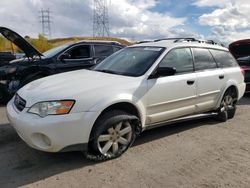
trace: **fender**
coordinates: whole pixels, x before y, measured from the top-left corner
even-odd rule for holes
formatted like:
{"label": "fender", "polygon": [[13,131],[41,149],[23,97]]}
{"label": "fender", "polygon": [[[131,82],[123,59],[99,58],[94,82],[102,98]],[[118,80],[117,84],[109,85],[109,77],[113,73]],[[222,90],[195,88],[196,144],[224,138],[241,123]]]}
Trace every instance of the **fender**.
{"label": "fender", "polygon": [[88,110],[89,111],[99,112],[98,113],[98,117],[102,112],[102,111],[111,106],[118,103],[124,102],[132,104],[138,111],[140,116],[139,118],[141,121],[142,127],[144,127],[146,118],[146,111],[145,106],[143,103],[143,101],[138,99],[130,94],[122,93],[124,94],[120,94],[114,97],[105,98],[100,101],[99,101]]}

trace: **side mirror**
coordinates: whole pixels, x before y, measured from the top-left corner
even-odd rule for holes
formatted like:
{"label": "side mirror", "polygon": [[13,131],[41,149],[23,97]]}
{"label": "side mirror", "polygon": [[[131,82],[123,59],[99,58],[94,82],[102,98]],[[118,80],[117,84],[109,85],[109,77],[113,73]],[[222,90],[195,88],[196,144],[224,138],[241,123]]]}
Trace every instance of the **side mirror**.
{"label": "side mirror", "polygon": [[94,58],[94,64],[98,64],[103,61],[104,58]]}
{"label": "side mirror", "polygon": [[149,77],[152,78],[157,78],[162,77],[175,75],[176,73],[176,68],[174,67],[158,67],[154,73],[154,74]]}
{"label": "side mirror", "polygon": [[60,56],[60,60],[69,59],[71,59],[71,55],[70,54],[66,52],[67,53],[65,53]]}

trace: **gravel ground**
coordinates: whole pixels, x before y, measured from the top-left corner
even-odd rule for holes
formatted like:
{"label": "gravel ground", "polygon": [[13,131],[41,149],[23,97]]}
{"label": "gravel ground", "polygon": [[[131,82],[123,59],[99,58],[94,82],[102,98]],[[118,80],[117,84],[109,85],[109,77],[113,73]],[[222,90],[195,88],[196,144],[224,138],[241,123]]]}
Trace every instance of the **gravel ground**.
{"label": "gravel ground", "polygon": [[84,159],[80,152],[62,153],[53,154],[40,152],[29,148],[17,135],[6,119],[4,107],[0,108],[0,187],[61,187],[137,187],[206,187],[250,187],[250,118],[249,114],[250,106],[250,98],[245,98],[240,101],[237,113],[235,118],[225,123],[219,123],[210,118],[200,120],[196,120],[163,127],[144,132],[137,140],[132,148],[124,155],[120,158],[111,161],[100,163],[91,162]]}

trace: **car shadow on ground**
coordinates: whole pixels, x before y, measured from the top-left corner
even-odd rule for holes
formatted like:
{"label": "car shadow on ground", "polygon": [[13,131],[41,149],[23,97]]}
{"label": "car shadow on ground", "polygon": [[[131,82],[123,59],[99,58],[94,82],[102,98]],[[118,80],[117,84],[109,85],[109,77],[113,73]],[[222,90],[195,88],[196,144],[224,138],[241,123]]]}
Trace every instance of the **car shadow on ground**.
{"label": "car shadow on ground", "polygon": [[250,105],[250,94],[245,94],[244,97],[236,104],[241,106],[244,105]]}
{"label": "car shadow on ground", "polygon": [[143,144],[159,139],[172,135],[181,133],[182,132],[187,131],[191,129],[197,128],[202,126],[215,125],[219,123],[214,117],[215,116],[210,116],[212,117],[201,118],[193,120],[191,120],[179,123],[175,123],[149,130],[143,132],[137,139],[134,144],[134,146],[137,146]]}
{"label": "car shadow on ground", "polygon": [[[27,146],[18,136],[13,128],[8,124],[2,124],[0,128],[0,183],[1,187],[16,187],[29,184],[37,181],[42,180],[48,177],[68,171],[81,168],[86,168],[86,172],[96,163],[89,161],[82,156],[84,155],[80,152],[58,153],[48,153],[37,151]],[[200,126],[217,124],[218,122],[209,117],[205,119],[194,120],[187,122],[174,124],[146,131],[139,136],[134,145],[135,146],[143,144],[168,136],[192,129]]]}

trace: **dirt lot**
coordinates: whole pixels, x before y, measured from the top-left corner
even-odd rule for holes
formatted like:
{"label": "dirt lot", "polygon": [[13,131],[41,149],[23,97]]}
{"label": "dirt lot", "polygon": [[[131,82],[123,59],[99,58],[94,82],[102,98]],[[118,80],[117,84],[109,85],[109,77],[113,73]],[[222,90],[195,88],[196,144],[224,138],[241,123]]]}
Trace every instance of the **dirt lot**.
{"label": "dirt lot", "polygon": [[172,125],[145,132],[137,140],[134,146],[121,158],[111,161],[100,163],[96,163],[90,162],[83,158],[81,152],[51,154],[45,153],[34,150],[28,147],[17,135],[6,119],[4,106],[0,110],[0,187],[15,187],[19,186],[30,187],[124,187],[225,187],[250,187],[250,98],[244,98],[239,105],[236,117],[226,123],[218,123],[210,118]]}

